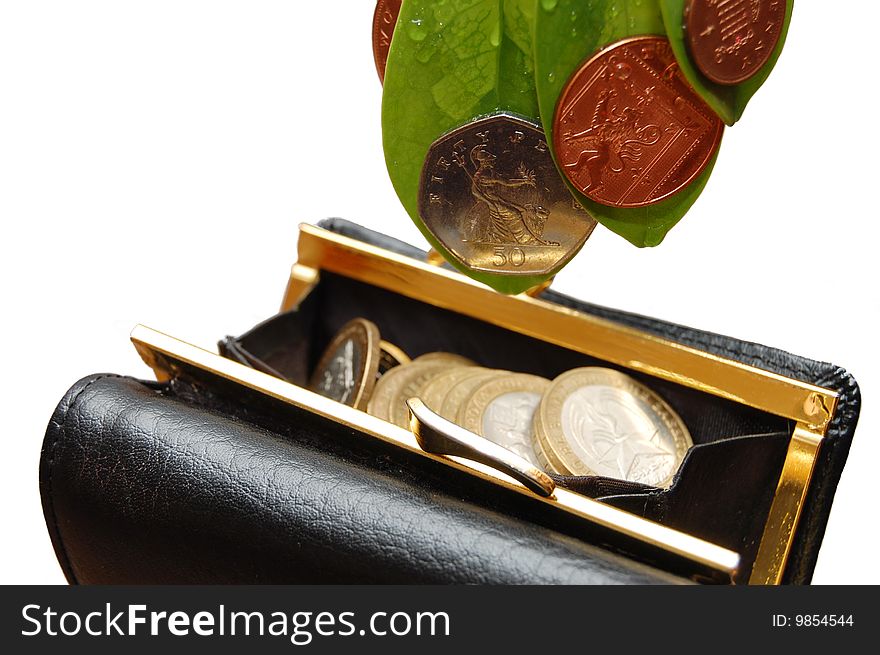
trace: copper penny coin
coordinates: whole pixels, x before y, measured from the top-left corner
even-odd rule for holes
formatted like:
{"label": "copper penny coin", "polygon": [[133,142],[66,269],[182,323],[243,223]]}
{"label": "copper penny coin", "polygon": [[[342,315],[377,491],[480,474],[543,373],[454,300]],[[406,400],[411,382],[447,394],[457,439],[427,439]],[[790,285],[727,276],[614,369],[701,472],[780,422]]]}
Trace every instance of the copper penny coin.
{"label": "copper penny coin", "polygon": [[620,41],[601,50],[578,69],[569,80],[558,101],[553,128],[553,144],[558,164],[571,183],[593,201],[612,207],[628,208],[649,206],[676,194],[702,173],[718,149],[723,131],[723,122],[701,99],[681,75],[667,38],[654,36],[643,36]]}
{"label": "copper penny coin", "polygon": [[735,85],[749,79],[767,63],[780,39],[787,9],[788,0],[689,0],[685,14],[685,30],[690,54],[699,71],[712,82],[723,85]]}
{"label": "copper penny coin", "polygon": [[380,81],[384,83],[384,75],[393,33],[401,8],[402,0],[378,0],[373,19],[372,37],[374,60]]}

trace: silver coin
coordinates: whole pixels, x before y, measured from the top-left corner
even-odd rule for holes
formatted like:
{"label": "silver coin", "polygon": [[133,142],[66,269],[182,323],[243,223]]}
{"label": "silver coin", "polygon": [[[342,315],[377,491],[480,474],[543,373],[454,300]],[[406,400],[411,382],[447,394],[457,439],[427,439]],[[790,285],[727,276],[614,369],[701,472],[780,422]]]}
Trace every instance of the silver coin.
{"label": "silver coin", "polygon": [[540,433],[545,450],[549,448],[574,474],[606,476],[661,487],[670,483],[692,441],[685,425],[677,415],[657,394],[628,376],[616,371],[598,368],[584,368],[571,371],[557,378],[548,392],[540,410],[546,433]]}
{"label": "silver coin", "polygon": [[573,197],[558,172],[540,127],[517,117],[498,114],[476,120],[441,137],[433,144],[426,157],[420,181],[419,213],[425,225],[456,259],[471,270],[512,275],[543,275],[556,272],[575,255],[595,228],[596,222]]}
{"label": "silver coin", "polygon": [[570,395],[563,404],[562,417],[563,432],[569,440],[575,453],[598,475],[657,485],[671,476],[677,467],[675,447],[670,434],[649,418],[645,407],[633,396],[619,389],[595,386],[581,387]]}
{"label": "silver coin", "polygon": [[498,397],[492,401],[483,413],[482,424],[482,433],[484,437],[524,458],[538,468],[543,468],[534,450],[532,443],[532,425],[534,414],[542,399],[542,394],[529,392],[511,392]]}
{"label": "silver coin", "polygon": [[506,372],[499,372],[480,385],[468,399],[462,408],[463,427],[482,436],[522,457],[538,468],[544,468],[536,455],[533,444],[533,422],[535,413],[541,402],[544,392],[550,385],[550,381],[534,375]]}

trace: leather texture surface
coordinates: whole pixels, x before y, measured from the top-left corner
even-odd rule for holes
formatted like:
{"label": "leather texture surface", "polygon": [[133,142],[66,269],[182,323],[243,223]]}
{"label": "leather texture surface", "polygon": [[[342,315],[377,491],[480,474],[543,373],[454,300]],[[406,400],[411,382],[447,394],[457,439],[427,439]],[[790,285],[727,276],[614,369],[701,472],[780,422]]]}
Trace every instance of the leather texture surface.
{"label": "leather texture surface", "polygon": [[41,489],[48,528],[64,572],[71,583],[155,584],[168,583],[552,583],[619,584],[679,583],[683,580],[591,546],[576,538],[472,504],[403,476],[392,476],[367,462],[344,461],[332,453],[298,443],[297,434],[308,427],[293,424],[285,436],[171,397],[168,389],[113,375],[96,375],[80,381],[69,391],[52,418],[41,461]]}
{"label": "leather texture surface", "polygon": [[[239,407],[226,407],[184,387],[155,388],[130,379],[96,375],[75,385],[59,406],[47,433],[41,465],[41,488],[48,527],[67,578],[76,582],[663,582],[679,579],[585,545],[574,531],[491,497],[470,502],[480,490],[466,490],[467,480],[450,480],[388,454],[351,452],[330,442],[347,443],[351,435],[325,435],[305,421],[273,425]],[[859,410],[859,387],[843,369],[766,347],[581,302],[548,291],[543,298],[781,374],[837,390],[842,398],[821,451],[784,581],[806,584],[812,575],[836,487],[848,453]],[[759,467],[722,467],[727,460],[754,461],[758,435],[784,431],[786,423],[721,401],[708,412],[670,387],[662,390],[665,399],[684,415],[698,444],[688,460],[722,466],[719,483],[734,489],[744,473],[767,476]],[[491,334],[490,344],[466,338],[474,323],[463,316],[452,333],[432,334],[433,344],[419,342],[418,334],[431,334],[434,316],[412,317],[407,326],[379,325],[413,356],[444,338],[449,348],[501,367],[505,334]],[[325,342],[347,312],[379,312],[371,297],[342,308],[333,298],[353,292],[331,276],[322,276],[323,292],[304,302],[294,328],[303,344]],[[647,515],[671,513],[676,520],[705,522],[718,508],[685,492],[663,504],[623,495],[608,501]],[[226,355],[250,365],[260,345],[276,338],[282,324],[271,319],[240,339],[227,339]],[[413,257],[424,258],[420,250],[340,219],[329,219],[322,227]],[[278,348],[261,359],[294,381],[300,381],[320,353]],[[527,365],[548,375],[580,363],[569,354],[544,350],[531,359],[519,341],[509,342],[525,354]],[[748,522],[757,514],[744,498],[730,492],[721,514]],[[714,433],[730,438],[729,454],[708,443]],[[695,476],[676,485],[712,484]]]}

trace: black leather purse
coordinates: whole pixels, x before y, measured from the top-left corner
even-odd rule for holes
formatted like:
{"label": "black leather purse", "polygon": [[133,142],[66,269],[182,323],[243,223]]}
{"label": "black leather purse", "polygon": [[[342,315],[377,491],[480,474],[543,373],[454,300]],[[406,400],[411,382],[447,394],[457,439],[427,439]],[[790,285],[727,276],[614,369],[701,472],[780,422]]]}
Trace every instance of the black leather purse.
{"label": "black leather purse", "polygon": [[[766,347],[575,301],[548,290],[535,297],[502,297],[446,269],[426,265],[423,251],[335,218],[303,229],[283,311],[243,336],[220,342],[221,357],[140,326],[132,340],[159,380],[152,383],[114,375],[95,375],[78,382],[63,399],[49,425],[42,453],[40,483],[47,526],[68,581],[82,583],[675,583],[696,582],[809,583],[859,412],[859,387],[843,369]],[[384,337],[412,355],[439,350],[461,353],[483,365],[553,376],[576,366],[599,365],[622,369],[659,393],[685,420],[695,443],[669,490],[589,477],[555,477],[550,496],[537,494],[492,468],[423,451],[410,433],[303,390],[308,374],[338,327],[357,315],[376,322]]]}

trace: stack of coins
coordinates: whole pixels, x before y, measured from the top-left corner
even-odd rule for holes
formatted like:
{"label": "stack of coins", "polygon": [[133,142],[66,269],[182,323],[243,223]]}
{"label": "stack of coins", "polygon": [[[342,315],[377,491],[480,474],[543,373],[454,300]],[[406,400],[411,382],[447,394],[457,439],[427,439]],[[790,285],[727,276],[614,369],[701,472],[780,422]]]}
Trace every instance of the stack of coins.
{"label": "stack of coins", "polygon": [[663,488],[670,484],[686,453],[693,443],[685,424],[669,405],[654,392],[628,375],[608,368],[589,367],[570,370],[556,378],[547,390],[534,417],[534,443],[539,460],[546,469],[565,475],[595,475],[621,479]]}
{"label": "stack of coins", "polygon": [[356,319],[344,326],[333,340],[313,373],[312,389],[403,428],[409,428],[408,399],[416,397],[441,416],[509,450],[547,472],[567,476],[605,476],[658,487],[668,487],[693,441],[684,423],[671,407],[653,391],[624,373],[609,368],[593,367],[571,369],[552,381],[536,375],[481,367],[463,356],[445,352],[428,353],[411,360],[401,349],[380,339],[377,326],[364,319]]}

